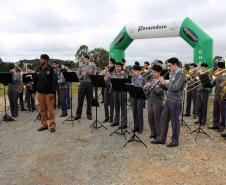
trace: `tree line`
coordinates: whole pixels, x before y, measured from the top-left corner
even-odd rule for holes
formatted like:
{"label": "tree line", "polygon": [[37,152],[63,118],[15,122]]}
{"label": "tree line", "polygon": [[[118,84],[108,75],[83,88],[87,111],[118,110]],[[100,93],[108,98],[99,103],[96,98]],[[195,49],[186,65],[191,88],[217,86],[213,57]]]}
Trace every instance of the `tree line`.
{"label": "tree line", "polygon": [[[53,59],[55,58],[50,59],[50,63],[52,63],[56,62],[60,64],[61,65],[69,64],[73,69],[78,68],[78,67],[82,62],[83,56],[86,54],[90,55],[91,61],[95,61],[97,65],[100,69],[103,69],[107,64],[109,59],[109,55],[108,51],[103,48],[94,48],[93,50],[89,50],[88,46],[86,45],[81,45],[75,53],[75,61],[71,60]],[[25,65],[25,63],[28,69],[34,70],[38,67],[39,63],[39,59],[26,59],[20,60],[15,63],[11,62],[4,62],[0,57],[0,72],[8,72],[11,66],[13,65],[20,66],[20,67]]]}

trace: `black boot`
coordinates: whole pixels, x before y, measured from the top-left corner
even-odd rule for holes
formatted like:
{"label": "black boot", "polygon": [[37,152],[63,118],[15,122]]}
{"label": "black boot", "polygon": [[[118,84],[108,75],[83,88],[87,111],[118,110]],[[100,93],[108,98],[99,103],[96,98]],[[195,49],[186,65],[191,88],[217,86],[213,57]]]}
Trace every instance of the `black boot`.
{"label": "black boot", "polygon": [[67,112],[65,111],[63,111],[61,115],[60,116],[60,117],[64,117],[68,116]]}

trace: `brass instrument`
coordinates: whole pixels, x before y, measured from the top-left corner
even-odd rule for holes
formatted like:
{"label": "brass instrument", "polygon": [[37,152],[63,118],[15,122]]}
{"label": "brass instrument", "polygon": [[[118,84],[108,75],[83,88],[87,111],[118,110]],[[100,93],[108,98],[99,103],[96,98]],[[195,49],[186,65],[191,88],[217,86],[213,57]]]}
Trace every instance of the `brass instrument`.
{"label": "brass instrument", "polygon": [[[145,83],[144,89],[144,93],[145,91],[146,97],[151,91],[151,90],[159,84],[160,80],[157,80],[156,83],[152,84],[151,88],[150,85],[151,80],[153,80],[153,78],[150,80],[149,81],[146,85]],[[169,69],[162,77],[165,79],[166,75],[167,76],[169,72]]]}
{"label": "brass instrument", "polygon": [[200,82],[201,82],[200,80],[200,76],[207,73],[210,77],[211,72],[212,74],[213,68],[211,68],[209,69],[204,72],[200,72],[197,70],[196,74],[192,77],[194,78],[188,79],[190,78],[186,78],[188,83],[189,83],[187,87],[188,90],[186,91],[188,92],[196,88],[201,85]]}

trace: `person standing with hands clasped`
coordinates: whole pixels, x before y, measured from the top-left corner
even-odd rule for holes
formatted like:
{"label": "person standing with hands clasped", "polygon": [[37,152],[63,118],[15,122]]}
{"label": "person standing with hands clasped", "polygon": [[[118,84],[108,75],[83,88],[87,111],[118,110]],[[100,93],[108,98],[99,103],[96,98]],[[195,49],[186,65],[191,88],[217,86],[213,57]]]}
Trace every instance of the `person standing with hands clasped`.
{"label": "person standing with hands clasped", "polygon": [[37,130],[40,131],[46,130],[48,129],[48,125],[47,120],[49,120],[49,128],[51,133],[55,132],[56,124],[55,120],[54,103],[54,98],[57,88],[57,74],[56,74],[51,66],[48,62],[49,60],[49,56],[45,54],[42,54],[40,58],[40,65],[35,72],[33,85],[32,90],[33,88],[33,97],[35,97],[35,93],[38,92],[37,99],[38,99],[41,118],[41,127]]}

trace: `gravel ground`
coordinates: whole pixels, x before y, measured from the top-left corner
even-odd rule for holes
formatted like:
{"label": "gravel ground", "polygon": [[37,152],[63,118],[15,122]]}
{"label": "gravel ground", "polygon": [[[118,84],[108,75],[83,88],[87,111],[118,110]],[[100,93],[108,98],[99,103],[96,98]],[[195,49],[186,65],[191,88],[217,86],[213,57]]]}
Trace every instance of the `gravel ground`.
{"label": "gravel ground", "polygon": [[[119,135],[108,136],[115,129],[106,124],[107,130],[101,128],[91,133],[90,127],[90,123],[84,114],[80,123],[75,123],[73,127],[70,123],[62,124],[63,118],[57,118],[57,129],[56,133],[49,133],[48,131],[38,132],[39,122],[34,123],[34,119],[37,113],[22,112],[16,122],[1,122],[0,127],[0,185],[122,185],[126,184],[133,185],[153,185],[157,184],[162,185],[170,185],[181,184],[188,185],[192,184],[197,185],[201,184],[206,185],[226,185],[226,143],[215,131],[206,130],[211,137],[210,139],[203,135],[199,135],[197,141],[193,140],[195,135],[190,135],[186,127],[181,127],[181,139],[180,146],[176,148],[168,148],[164,145],[158,146],[150,144],[149,133],[149,129],[147,121],[147,110],[145,110],[145,128],[144,133],[140,136],[148,147],[147,149],[139,143],[130,143],[124,148],[125,139]],[[103,120],[104,114],[103,103],[98,111],[99,119]],[[131,109],[128,114],[129,122],[129,130],[133,129]],[[190,123],[190,119],[187,119],[188,124],[194,129],[195,125]],[[57,116],[61,112],[57,110]]]}

